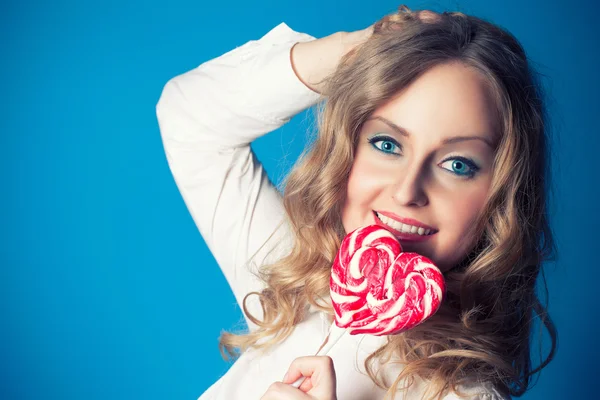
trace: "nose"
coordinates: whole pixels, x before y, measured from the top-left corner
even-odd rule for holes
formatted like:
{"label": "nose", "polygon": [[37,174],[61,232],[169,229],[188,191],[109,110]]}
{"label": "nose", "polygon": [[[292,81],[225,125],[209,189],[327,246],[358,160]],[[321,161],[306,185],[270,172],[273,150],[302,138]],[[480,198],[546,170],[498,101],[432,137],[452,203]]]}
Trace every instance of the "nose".
{"label": "nose", "polygon": [[393,188],[392,197],[397,204],[404,206],[416,206],[421,207],[428,204],[428,198],[425,192],[425,174],[423,170],[415,166],[412,166],[401,173]]}

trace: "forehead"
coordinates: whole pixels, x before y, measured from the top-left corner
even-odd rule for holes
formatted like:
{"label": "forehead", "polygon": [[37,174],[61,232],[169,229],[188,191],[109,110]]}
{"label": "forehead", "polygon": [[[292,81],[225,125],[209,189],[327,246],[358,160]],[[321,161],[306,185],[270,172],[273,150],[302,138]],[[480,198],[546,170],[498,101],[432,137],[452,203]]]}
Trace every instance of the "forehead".
{"label": "forehead", "polygon": [[432,141],[442,141],[448,137],[472,135],[483,136],[492,142],[496,142],[499,122],[497,117],[496,108],[490,89],[482,75],[477,71],[460,63],[451,63],[436,66],[430,69],[374,112],[372,116],[380,116],[404,128],[411,136]]}

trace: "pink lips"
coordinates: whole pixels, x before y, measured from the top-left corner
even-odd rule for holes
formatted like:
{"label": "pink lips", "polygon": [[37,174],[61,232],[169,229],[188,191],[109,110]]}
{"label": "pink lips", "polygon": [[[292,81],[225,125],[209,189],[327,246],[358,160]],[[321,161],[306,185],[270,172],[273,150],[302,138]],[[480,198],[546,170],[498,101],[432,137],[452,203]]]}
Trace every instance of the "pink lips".
{"label": "pink lips", "polygon": [[392,219],[401,223],[410,225],[425,229],[429,229],[433,231],[437,231],[435,229],[414,219],[410,218],[404,218],[400,217],[393,213],[389,212],[382,211],[378,211],[377,213]]}
{"label": "pink lips", "polygon": [[[398,239],[408,241],[419,242],[427,240],[435,234],[435,229],[433,234],[427,235],[420,235],[416,233],[409,233],[401,232],[397,230],[392,228],[384,223],[380,220],[375,212],[373,213],[376,224],[386,229],[396,236]],[[412,221],[416,222],[414,226],[422,227],[425,229],[432,229],[430,226],[424,225],[413,220],[408,220],[404,219],[403,224],[405,220],[407,224],[413,225]],[[382,215],[386,215],[383,212]]]}

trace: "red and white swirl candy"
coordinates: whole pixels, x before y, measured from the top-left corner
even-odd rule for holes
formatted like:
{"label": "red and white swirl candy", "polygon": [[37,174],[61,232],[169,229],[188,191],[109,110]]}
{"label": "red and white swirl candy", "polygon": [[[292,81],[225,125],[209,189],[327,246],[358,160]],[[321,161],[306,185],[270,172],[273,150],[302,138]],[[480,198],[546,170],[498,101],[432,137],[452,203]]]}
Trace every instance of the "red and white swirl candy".
{"label": "red and white swirl candy", "polygon": [[[403,253],[400,244],[393,234],[379,225],[370,225],[355,230],[346,236],[341,245],[332,267],[330,283],[330,291],[335,317],[335,324],[331,328],[326,345],[321,347],[317,354],[326,354],[347,331],[352,335],[360,334],[385,335],[396,334],[410,329],[426,320],[438,310],[445,293],[445,285],[442,273],[428,258],[415,253]],[[304,379],[303,376],[291,385],[298,388]]]}
{"label": "red and white swirl candy", "polygon": [[330,283],[330,292],[335,315],[335,322],[338,327],[347,329],[351,335],[360,334],[386,335],[399,333],[410,329],[426,320],[438,310],[445,293],[445,287],[443,275],[430,259],[415,253],[403,253],[400,244],[391,232],[376,224],[356,229],[345,237],[332,267]]}

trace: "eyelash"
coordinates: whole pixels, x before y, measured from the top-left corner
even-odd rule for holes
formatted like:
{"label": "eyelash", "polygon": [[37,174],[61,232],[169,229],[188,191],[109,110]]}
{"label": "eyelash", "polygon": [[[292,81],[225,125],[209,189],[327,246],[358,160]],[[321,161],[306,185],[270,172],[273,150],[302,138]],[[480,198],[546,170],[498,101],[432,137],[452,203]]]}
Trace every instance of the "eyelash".
{"label": "eyelash", "polygon": [[[455,173],[445,168],[444,169],[454,174],[455,175],[465,179],[470,179],[474,177],[479,170],[479,167],[471,160],[467,158],[459,156],[456,156],[445,159],[442,163],[451,160],[456,160],[461,162],[465,164],[469,167],[470,171],[466,174],[463,175]],[[402,146],[393,138],[385,135],[381,136],[375,136],[368,139],[368,142],[378,151],[390,156],[399,156],[400,154],[388,152],[381,149],[374,144],[376,143],[386,141],[391,143],[399,149],[402,150]]]}

